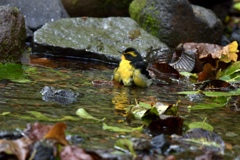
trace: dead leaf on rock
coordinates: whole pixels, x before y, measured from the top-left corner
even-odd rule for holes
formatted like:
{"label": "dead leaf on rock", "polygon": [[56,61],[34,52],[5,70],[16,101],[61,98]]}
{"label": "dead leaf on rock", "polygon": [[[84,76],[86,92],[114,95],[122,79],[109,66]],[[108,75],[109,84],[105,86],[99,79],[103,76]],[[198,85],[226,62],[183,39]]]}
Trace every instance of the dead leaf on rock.
{"label": "dead leaf on rock", "polygon": [[218,56],[219,60],[224,62],[227,63],[232,62],[230,61],[236,62],[238,58],[237,51],[238,53],[238,43],[235,41],[226,46],[222,48],[222,50],[216,52],[211,55],[215,55]]}
{"label": "dead leaf on rock", "polygon": [[221,59],[219,60],[228,63],[232,61],[237,61],[238,55],[237,56],[238,48],[238,43],[235,41],[225,46],[220,46],[215,44],[203,43],[185,43],[184,42],[183,47],[186,51],[191,50],[197,49],[197,53],[199,57],[200,60],[203,60],[208,58],[211,57],[214,59]]}

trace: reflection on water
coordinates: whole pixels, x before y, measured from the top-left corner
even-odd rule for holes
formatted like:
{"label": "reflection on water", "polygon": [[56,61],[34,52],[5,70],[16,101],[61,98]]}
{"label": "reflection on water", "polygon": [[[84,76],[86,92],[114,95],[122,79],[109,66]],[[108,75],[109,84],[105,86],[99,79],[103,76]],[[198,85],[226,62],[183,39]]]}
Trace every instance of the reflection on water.
{"label": "reflection on water", "polygon": [[[54,72],[50,72],[49,68],[41,67],[37,67],[38,71],[38,77],[32,77],[33,81],[30,83],[18,83],[8,82],[0,85],[0,114],[4,112],[12,112],[4,116],[0,116],[0,122],[1,130],[13,130],[17,128],[25,128],[27,123],[35,123],[37,119],[26,111],[37,111],[52,118],[61,118],[64,116],[70,116],[77,117],[75,113],[77,109],[81,107],[87,110],[90,114],[99,119],[106,118],[106,124],[121,127],[129,124],[125,123],[125,119],[126,113],[125,108],[135,104],[135,100],[152,102],[157,100],[171,104],[181,100],[179,104],[180,110],[180,114],[184,119],[185,123],[197,121],[203,121],[207,116],[207,122],[211,124],[219,135],[226,141],[233,144],[240,141],[240,128],[238,127],[240,120],[238,113],[234,113],[227,108],[221,108],[206,110],[193,111],[189,112],[187,108],[189,105],[194,104],[189,98],[182,95],[176,95],[176,91],[190,90],[194,87],[185,83],[178,82],[173,84],[167,85],[152,86],[148,88],[126,87],[118,85],[110,86],[93,86],[91,82],[95,80],[110,81],[114,66],[106,66],[101,64],[77,61],[58,60],[53,62],[55,64]],[[85,138],[84,147],[93,149],[112,148],[115,141],[122,133],[115,133],[102,130],[102,123],[87,120],[79,118],[79,121],[66,121],[68,127],[67,134],[77,134]],[[71,89],[76,92],[82,93],[85,95],[78,99],[76,103],[67,105],[63,105],[53,102],[47,102],[43,101],[40,92],[44,86],[52,86],[58,89]],[[41,123],[53,123],[55,122],[41,121]],[[27,119],[23,116],[33,117],[32,119]],[[229,137],[229,135],[238,135],[234,137]],[[226,134],[232,132],[236,134]],[[212,99],[207,99],[206,102]]]}

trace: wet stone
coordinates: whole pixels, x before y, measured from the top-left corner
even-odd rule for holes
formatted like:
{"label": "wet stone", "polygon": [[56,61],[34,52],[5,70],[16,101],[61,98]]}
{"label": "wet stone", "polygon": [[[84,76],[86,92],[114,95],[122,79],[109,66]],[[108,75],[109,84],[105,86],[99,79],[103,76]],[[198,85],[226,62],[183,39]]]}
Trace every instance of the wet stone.
{"label": "wet stone", "polygon": [[49,86],[45,86],[40,92],[42,95],[42,99],[47,102],[52,102],[50,101],[57,102],[64,105],[65,104],[70,104],[76,102],[78,97],[80,96],[80,94],[72,91],[73,90],[56,89],[53,87]]}
{"label": "wet stone", "polygon": [[107,18],[69,18],[63,19],[45,24],[41,29],[37,30],[34,34],[34,42],[33,53],[41,53],[49,55],[68,57],[92,59],[100,61],[112,63],[120,61],[120,53],[128,47],[133,47],[137,49],[142,55],[145,58],[148,51],[156,48],[159,52],[152,52],[152,54],[156,54],[157,56],[161,56],[164,54],[168,54],[167,52],[169,49],[166,44],[162,43],[159,39],[151,35],[141,28],[135,21],[130,18],[124,17],[111,17]]}

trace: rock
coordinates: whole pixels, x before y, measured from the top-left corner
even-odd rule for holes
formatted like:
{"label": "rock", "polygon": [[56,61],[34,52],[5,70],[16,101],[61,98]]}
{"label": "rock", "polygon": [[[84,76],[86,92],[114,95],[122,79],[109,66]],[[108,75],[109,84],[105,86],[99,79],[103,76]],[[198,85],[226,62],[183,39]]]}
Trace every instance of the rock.
{"label": "rock", "polygon": [[152,53],[160,56],[164,54],[169,50],[168,47],[157,38],[149,34],[141,28],[139,26],[135,21],[130,18],[116,17],[112,17],[108,18],[75,18],[63,19],[53,22],[45,24],[41,29],[37,30],[34,34],[34,42],[33,53],[42,53],[49,54],[57,56],[70,56],[83,58],[94,59],[99,61],[110,62],[110,63],[119,61],[121,56],[119,52],[123,51],[128,47],[135,47],[141,53],[143,57],[146,57],[147,51],[153,49],[157,49],[157,52]]}
{"label": "rock", "polygon": [[77,101],[77,99],[80,95],[80,93],[75,92],[71,90],[60,89],[56,89],[53,87],[49,86],[45,86],[40,92],[42,95],[42,99],[47,102],[52,102],[50,101],[57,102],[60,104],[64,105],[73,103]]}
{"label": "rock", "polygon": [[17,8],[10,7],[4,6],[0,6],[0,62],[13,61],[20,61],[21,54],[24,49],[25,43],[26,34],[24,18],[20,13]]}
{"label": "rock", "polygon": [[0,3],[0,5],[8,5],[13,6],[19,8],[20,12],[25,16],[26,26],[33,30],[33,31],[39,28],[44,24],[48,22],[54,21],[63,18],[68,17],[68,15],[66,11],[62,5],[61,0],[1,0]]}
{"label": "rock", "polygon": [[223,21],[224,21],[230,10],[232,6],[233,0],[210,0],[212,1],[206,0],[200,0],[202,1],[196,0],[189,0],[190,3],[204,7],[212,10],[218,17],[219,18]]}
{"label": "rock", "polygon": [[153,35],[157,36],[160,40],[164,42],[169,46],[175,48],[178,44],[186,42],[197,42],[216,43],[220,43],[223,31],[223,27],[222,23],[215,15],[212,11],[198,6],[192,5],[186,0],[168,1],[170,0],[134,0],[130,5],[129,10],[130,16],[140,24],[140,26]]}
{"label": "rock", "polygon": [[83,16],[94,17],[101,17],[120,16],[125,16],[123,17],[129,16],[128,9],[130,4],[132,0],[123,0],[125,1],[119,0],[100,0],[102,1],[96,0],[87,0],[89,1],[83,0],[74,0],[76,1],[70,0],[62,0],[62,2],[67,11],[71,17],[79,17]]}

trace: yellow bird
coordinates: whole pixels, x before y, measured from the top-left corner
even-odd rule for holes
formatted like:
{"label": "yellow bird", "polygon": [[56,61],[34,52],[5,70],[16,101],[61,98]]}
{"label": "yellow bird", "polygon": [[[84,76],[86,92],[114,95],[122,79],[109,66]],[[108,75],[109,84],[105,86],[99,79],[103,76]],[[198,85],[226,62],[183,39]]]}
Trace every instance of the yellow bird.
{"label": "yellow bird", "polygon": [[147,69],[147,64],[143,59],[139,52],[136,49],[132,48],[127,48],[126,50],[122,52],[121,60],[118,67],[114,69],[114,71],[113,80],[117,82],[122,83],[126,86],[136,85],[137,86],[143,87],[147,87],[151,85],[152,84],[152,80]]}

